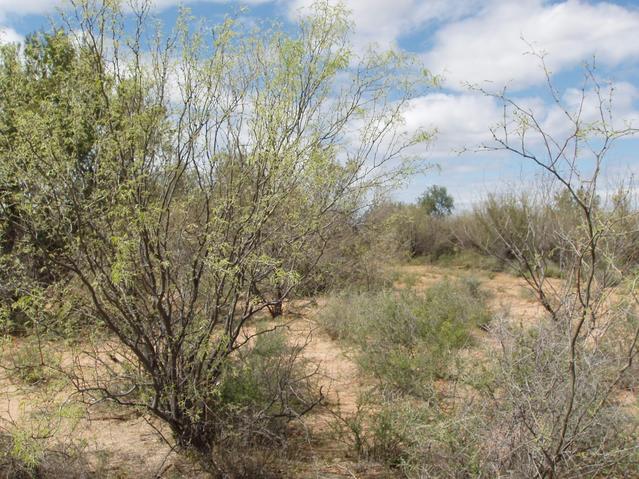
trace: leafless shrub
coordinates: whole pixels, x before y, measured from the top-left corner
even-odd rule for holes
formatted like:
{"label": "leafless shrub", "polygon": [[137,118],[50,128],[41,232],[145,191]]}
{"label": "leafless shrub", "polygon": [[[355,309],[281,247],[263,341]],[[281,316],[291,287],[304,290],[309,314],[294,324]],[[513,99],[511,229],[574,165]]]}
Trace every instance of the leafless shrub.
{"label": "leafless shrub", "polygon": [[[493,130],[494,145],[485,148],[506,151],[526,159],[544,172],[548,187],[572,214],[561,217],[551,210],[551,195],[540,195],[532,208],[527,201],[514,201],[514,209],[503,216],[494,215],[488,202],[483,218],[511,257],[511,262],[526,280],[548,315],[539,326],[515,332],[507,341],[502,335],[502,352],[495,398],[498,405],[492,436],[497,442],[491,462],[494,473],[510,471],[521,477],[591,477],[603,474],[621,474],[625,466],[636,472],[636,449],[627,445],[636,425],[615,400],[620,382],[636,358],[639,332],[634,320],[627,321],[627,316],[637,317],[637,303],[631,304],[619,315],[612,287],[617,283],[620,266],[627,271],[617,239],[621,233],[616,226],[622,221],[635,221],[636,211],[622,213],[618,203],[607,210],[602,206],[598,188],[602,165],[613,144],[620,139],[635,134],[638,130],[614,121],[612,88],[603,88],[593,69],[587,68],[579,102],[574,109],[565,106],[547,71],[549,91],[566,120],[568,134],[561,137],[545,129],[543,122],[530,110],[503,93],[493,95],[504,103],[504,122]],[[630,325],[620,350],[612,351],[602,346],[619,338],[611,335],[620,321]],[[560,282],[549,279],[548,271],[551,260],[559,261],[562,273]],[[587,170],[579,166],[585,157],[592,160],[593,166]],[[545,68],[544,57],[538,57]]]}

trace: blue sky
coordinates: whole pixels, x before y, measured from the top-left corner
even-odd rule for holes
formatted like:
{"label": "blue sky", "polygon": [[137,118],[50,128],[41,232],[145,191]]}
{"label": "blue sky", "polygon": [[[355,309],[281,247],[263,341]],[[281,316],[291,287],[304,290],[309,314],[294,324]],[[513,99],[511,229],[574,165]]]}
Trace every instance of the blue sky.
{"label": "blue sky", "polygon": [[[570,106],[575,90],[582,84],[582,63],[596,58],[599,76],[616,83],[615,116],[639,125],[639,1],[602,2],[579,0],[557,1],[527,0],[345,0],[355,23],[354,44],[357,49],[374,42],[381,48],[398,48],[417,54],[432,72],[443,77],[442,87],[414,100],[406,118],[408,128],[436,128],[438,132],[435,142],[426,150],[415,152],[440,168],[416,178],[395,195],[397,199],[411,201],[432,183],[444,185],[453,193],[459,203],[468,205],[489,191],[531,185],[536,171],[517,159],[502,154],[474,152],[476,147],[490,140],[489,128],[500,120],[501,109],[496,101],[468,89],[468,83],[496,90],[507,84],[512,95],[529,105],[548,127],[558,132],[562,131],[561,118],[544,89],[544,74],[534,57],[524,54],[533,48],[546,52],[547,64],[554,74],[564,100]],[[156,13],[169,25],[175,18],[179,5],[189,5],[193,14],[215,19],[237,11],[241,5],[249,8],[242,14],[249,20],[259,18],[276,18],[290,23],[312,0],[252,0],[245,2],[217,0],[199,1],[155,0]],[[47,17],[66,4],[63,0],[0,0],[0,27],[3,41],[20,41],[27,33],[47,26]],[[639,172],[638,140],[624,140],[610,153],[604,179],[609,183]],[[458,154],[465,147],[471,152]]]}

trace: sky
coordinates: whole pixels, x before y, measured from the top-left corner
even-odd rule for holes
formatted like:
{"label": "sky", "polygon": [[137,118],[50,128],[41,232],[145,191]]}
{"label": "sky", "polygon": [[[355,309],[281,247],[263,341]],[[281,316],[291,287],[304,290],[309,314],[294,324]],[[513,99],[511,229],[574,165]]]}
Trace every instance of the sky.
{"label": "sky", "polygon": [[[490,128],[500,121],[502,109],[498,101],[468,86],[478,86],[495,92],[507,85],[510,95],[530,108],[546,127],[560,135],[566,121],[548,94],[543,70],[531,51],[543,52],[562,101],[570,108],[577,105],[578,92],[583,82],[583,64],[596,60],[598,77],[615,84],[614,113],[620,125],[625,121],[639,128],[639,0],[608,2],[579,0],[557,1],[527,0],[344,0],[344,4],[351,10],[354,23],[353,43],[356,48],[364,48],[373,43],[379,48],[396,48],[415,54],[432,73],[441,77],[441,86],[411,101],[405,117],[407,129],[436,128],[435,142],[414,153],[436,167],[416,177],[394,195],[397,200],[412,201],[431,184],[445,185],[461,207],[468,206],[490,192],[533,185],[536,170],[524,161],[501,153],[477,151],[480,146],[491,141]],[[155,0],[155,11],[168,25],[175,19],[180,5],[189,6],[193,14],[215,20],[246,6],[242,14],[247,19],[274,18],[290,24],[313,0],[250,0],[241,2],[232,0]],[[47,17],[66,4],[64,0],[0,0],[0,41],[21,41],[28,33],[48,26]],[[638,139],[628,139],[619,142],[610,153],[604,172],[604,184],[611,184],[639,172]]]}

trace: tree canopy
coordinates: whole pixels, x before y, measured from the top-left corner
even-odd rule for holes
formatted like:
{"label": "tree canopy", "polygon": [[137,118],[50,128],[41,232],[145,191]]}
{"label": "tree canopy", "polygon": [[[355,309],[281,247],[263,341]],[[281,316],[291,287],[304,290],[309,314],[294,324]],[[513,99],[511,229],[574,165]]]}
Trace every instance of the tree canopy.
{"label": "tree canopy", "polygon": [[418,202],[421,207],[428,215],[441,217],[448,216],[454,211],[454,200],[452,196],[448,194],[446,187],[436,185],[432,185],[423,193]]}

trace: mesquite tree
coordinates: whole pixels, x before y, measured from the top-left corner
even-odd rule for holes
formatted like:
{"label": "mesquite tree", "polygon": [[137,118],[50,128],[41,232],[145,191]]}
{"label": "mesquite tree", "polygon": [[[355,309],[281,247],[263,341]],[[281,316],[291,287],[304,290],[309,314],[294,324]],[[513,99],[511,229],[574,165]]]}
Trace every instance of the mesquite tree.
{"label": "mesquite tree", "polygon": [[[21,187],[16,197],[24,216],[23,231],[41,235],[61,246],[48,258],[80,282],[90,301],[92,314],[117,338],[121,350],[119,376],[96,375],[91,381],[78,377],[78,385],[85,393],[143,407],[169,425],[179,445],[209,453],[218,435],[219,388],[226,364],[259,333],[245,325],[249,319],[284,300],[321,257],[335,218],[360,205],[372,189],[396,180],[412,168],[403,150],[428,138],[424,134],[405,135],[400,128],[404,103],[414,94],[414,83],[405,73],[406,59],[392,53],[355,56],[348,47],[349,23],[343,9],[319,2],[310,16],[302,18],[292,34],[273,27],[258,28],[248,34],[231,19],[212,28],[196,24],[184,13],[169,36],[150,28],[148,4],[125,14],[117,2],[77,2],[65,17],[60,31],[70,39],[74,68],[64,72],[64,102],[37,99],[28,110],[14,109],[12,144],[1,151],[5,176]],[[30,72],[15,48],[12,62],[3,59],[4,95],[19,95],[15,79]],[[276,415],[295,416],[313,404],[282,404]],[[88,151],[72,148],[75,140],[89,138]],[[87,168],[78,164],[89,158]]]}

